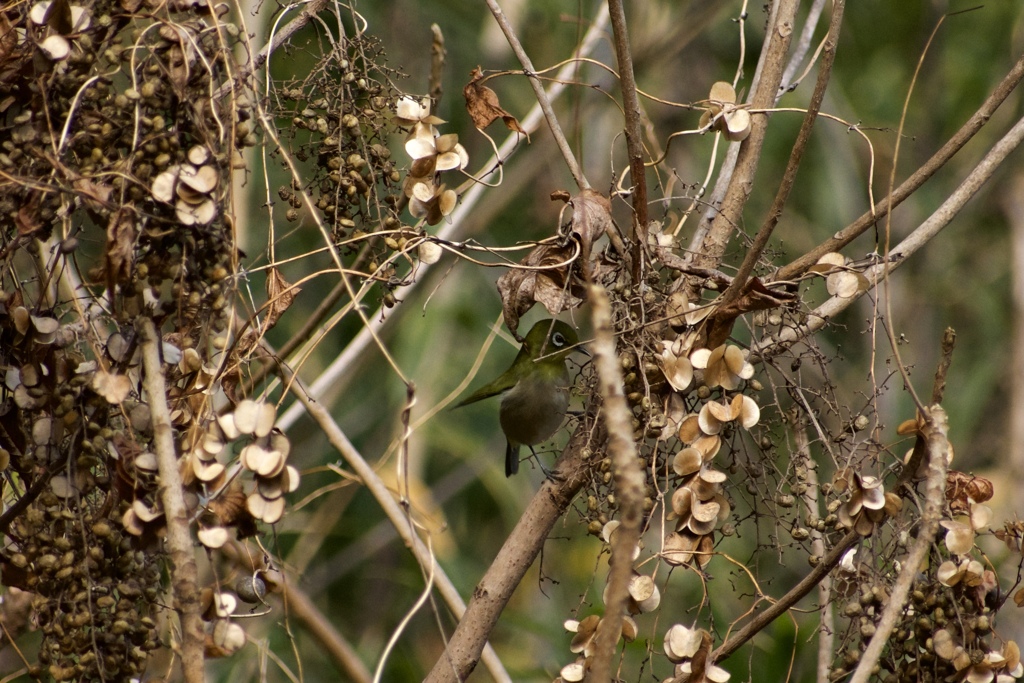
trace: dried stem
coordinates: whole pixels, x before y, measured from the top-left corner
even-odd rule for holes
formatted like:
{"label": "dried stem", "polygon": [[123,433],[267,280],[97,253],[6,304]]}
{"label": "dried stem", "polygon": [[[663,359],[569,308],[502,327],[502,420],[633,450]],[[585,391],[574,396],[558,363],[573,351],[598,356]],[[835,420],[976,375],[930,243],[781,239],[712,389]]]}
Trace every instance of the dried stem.
{"label": "dried stem", "polygon": [[956,342],[956,331],[951,327],[947,327],[944,332],[941,343],[941,355],[937,367],[933,387],[931,404],[939,404],[943,401],[946,384],[946,379],[948,371],[952,361],[952,356]]}
{"label": "dried stem", "polygon": [[543,112],[556,144],[562,154],[563,158],[579,189],[586,189],[590,186],[572,152],[551,105],[551,101],[541,83],[536,77],[536,71],[530,59],[500,7],[495,0],[486,0],[487,5],[524,70],[534,91],[538,102]]}
{"label": "dried stem", "polygon": [[798,170],[829,83],[836,52],[846,0],[835,0],[829,29],[814,91],[785,169],[782,180],[765,221],[754,238],[753,244],[748,248],[733,282],[721,297],[721,306],[726,306],[739,298],[752,272],[768,243],[770,237],[781,217],[783,209],[794,185]]}
{"label": "dried stem", "polygon": [[174,434],[167,399],[167,390],[160,355],[161,338],[152,319],[141,316],[136,323],[141,339],[140,343],[144,372],[143,387],[150,408],[160,485],[160,497],[166,521],[167,534],[166,540],[171,562],[171,583],[175,608],[179,614],[182,641],[180,648],[183,677],[186,683],[201,683],[205,682],[204,667],[204,631],[200,611],[200,597],[198,572],[181,476],[174,441]]}
{"label": "dried stem", "polygon": [[633,66],[632,55],[622,0],[608,0],[609,10],[623,101],[626,145],[632,183],[632,204],[634,212],[633,249],[633,272],[634,280],[639,277],[647,244],[648,202],[643,150],[641,112]]}
{"label": "dried stem", "polygon": [[937,534],[945,500],[946,473],[949,451],[947,413],[936,403],[929,408],[925,430],[928,463],[925,504],[921,516],[915,541],[895,583],[870,642],[861,657],[850,683],[867,683],[906,605],[910,590]]}
{"label": "dried stem", "polygon": [[608,452],[612,460],[620,525],[613,536],[605,613],[597,629],[589,677],[595,681],[611,680],[612,660],[620,635],[628,597],[628,586],[632,573],[634,551],[639,541],[643,515],[644,477],[633,438],[632,415],[624,395],[622,371],[615,348],[611,308],[607,293],[600,285],[590,284],[588,298],[593,308],[594,340],[592,350],[599,379],[599,390],[608,437]]}
{"label": "dried stem", "polygon": [[989,120],[998,108],[1024,77],[1024,55],[1022,55],[1007,75],[979,108],[957,132],[933,156],[898,187],[892,191],[891,195],[826,241],[779,270],[775,279],[784,280],[791,279],[801,274],[824,254],[843,248],[881,219],[919,188],[960,150]]}

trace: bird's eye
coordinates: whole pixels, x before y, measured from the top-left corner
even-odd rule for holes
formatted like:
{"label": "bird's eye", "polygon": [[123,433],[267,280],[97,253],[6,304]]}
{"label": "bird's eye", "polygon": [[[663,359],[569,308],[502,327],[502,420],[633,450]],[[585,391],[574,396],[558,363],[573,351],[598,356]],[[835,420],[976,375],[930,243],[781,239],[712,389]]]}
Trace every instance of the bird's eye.
{"label": "bird's eye", "polygon": [[561,333],[557,332],[552,335],[552,341],[555,346],[561,347],[566,345],[566,339]]}

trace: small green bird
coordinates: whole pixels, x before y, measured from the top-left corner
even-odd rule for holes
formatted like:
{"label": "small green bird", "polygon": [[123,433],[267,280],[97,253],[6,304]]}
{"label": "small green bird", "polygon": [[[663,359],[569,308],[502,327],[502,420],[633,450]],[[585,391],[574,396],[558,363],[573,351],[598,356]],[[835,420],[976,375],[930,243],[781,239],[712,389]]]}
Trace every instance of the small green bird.
{"label": "small green bird", "polygon": [[550,438],[560,427],[568,407],[570,380],[565,358],[574,350],[587,351],[570,348],[579,343],[577,332],[565,322],[548,319],[536,323],[526,335],[524,344],[510,367],[496,379],[478,389],[455,407],[459,407],[500,394],[502,398],[499,411],[499,421],[507,440],[505,467],[506,477],[518,473],[520,445],[532,447]]}

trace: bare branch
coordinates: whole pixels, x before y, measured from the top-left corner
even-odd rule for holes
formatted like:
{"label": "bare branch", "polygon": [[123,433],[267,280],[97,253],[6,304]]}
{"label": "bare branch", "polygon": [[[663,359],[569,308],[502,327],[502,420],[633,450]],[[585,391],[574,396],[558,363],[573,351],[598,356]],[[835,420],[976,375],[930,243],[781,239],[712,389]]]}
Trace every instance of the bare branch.
{"label": "bare branch", "polygon": [[909,554],[903,565],[871,640],[862,655],[850,683],[866,683],[873,674],[872,670],[877,663],[906,605],[910,590],[937,534],[945,500],[946,471],[949,456],[948,421],[944,409],[936,403],[930,407],[925,430],[925,438],[927,443],[928,467],[925,504],[921,515],[918,532]]}
{"label": "bare branch", "polygon": [[1022,55],[1007,75],[979,108],[957,132],[924,164],[893,191],[891,195],[849,225],[838,232],[831,238],[779,270],[775,279],[788,280],[802,273],[826,253],[840,250],[886,215],[893,207],[897,206],[919,188],[960,150],[988,121],[1002,103],[1016,87],[1024,76],[1024,55]]}
{"label": "bare branch", "polygon": [[753,244],[749,247],[733,282],[721,297],[721,305],[725,306],[736,300],[740,295],[747,281],[768,243],[770,237],[781,217],[783,209],[794,184],[801,160],[805,151],[831,76],[832,66],[834,62],[845,4],[845,0],[835,0],[829,29],[820,66],[816,85],[784,172],[782,180],[764,223],[754,238]]}
{"label": "bare branch", "polygon": [[612,459],[620,525],[613,536],[605,613],[598,626],[590,672],[593,681],[610,680],[612,659],[621,633],[628,595],[628,584],[632,574],[634,551],[639,541],[643,516],[644,474],[639,465],[636,446],[633,440],[632,416],[623,391],[622,368],[615,349],[611,307],[606,291],[600,285],[590,284],[588,298],[593,308],[594,340],[592,348],[599,377],[599,385],[608,437],[608,451]]}
{"label": "bare branch", "polygon": [[[734,173],[719,210],[715,216],[699,250],[693,260],[694,265],[713,268],[718,266],[729,242],[741,220],[742,212],[752,190],[768,125],[768,115],[764,113],[752,114],[751,131],[749,137],[741,143]],[[799,3],[795,0],[779,0],[775,20],[770,26],[766,36],[767,44],[763,51],[763,67],[758,85],[750,99],[751,109],[756,110],[766,110],[772,108],[781,81],[784,64],[794,26],[796,8]]]}
{"label": "bare branch", "polygon": [[147,317],[139,317],[137,324],[141,339],[142,360],[145,373],[143,384],[150,409],[160,481],[161,501],[166,521],[167,533],[166,541],[171,561],[171,585],[182,628],[181,656],[183,677],[186,683],[201,683],[205,682],[204,663],[204,631],[200,611],[200,597],[198,573],[183,486],[174,440],[174,432],[167,400],[167,390],[160,355],[161,339],[153,320]]}

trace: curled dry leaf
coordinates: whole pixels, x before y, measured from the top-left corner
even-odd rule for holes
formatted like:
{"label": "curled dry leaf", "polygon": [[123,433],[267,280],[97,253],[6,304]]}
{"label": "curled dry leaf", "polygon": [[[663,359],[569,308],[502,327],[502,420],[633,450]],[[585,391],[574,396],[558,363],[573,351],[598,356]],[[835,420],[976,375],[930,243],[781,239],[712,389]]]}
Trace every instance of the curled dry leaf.
{"label": "curled dry leaf", "polygon": [[106,231],[105,261],[104,266],[107,286],[111,296],[113,296],[117,285],[126,285],[131,282],[133,257],[136,237],[134,211],[132,205],[125,205],[117,211],[111,214]]}
{"label": "curled dry leaf", "polygon": [[568,201],[573,210],[570,225],[570,233],[578,238],[581,246],[581,257],[585,264],[589,262],[593,243],[612,227],[611,204],[608,198],[595,190],[587,188]]}
{"label": "curled dry leaf", "polygon": [[508,129],[521,133],[529,138],[528,134],[521,127],[517,119],[501,107],[497,94],[492,89],[482,84],[483,74],[479,66],[471,71],[471,79],[464,88],[463,92],[466,102],[466,108],[476,128],[483,130],[497,119],[501,118]]}
{"label": "curled dry leaf", "polygon": [[563,311],[578,307],[582,303],[585,290],[583,284],[570,271],[575,250],[571,244],[563,246],[545,244],[535,248],[520,262],[531,269],[513,268],[498,278],[497,287],[502,300],[503,317],[506,325],[513,335],[517,335],[519,319],[537,303],[541,303],[551,315],[557,315]]}
{"label": "curled dry leaf", "polygon": [[[516,337],[519,320],[535,303],[541,303],[551,315],[557,315],[563,311],[578,307],[584,300],[586,291],[581,274],[573,265],[581,261],[583,270],[596,277],[595,264],[590,261],[592,243],[611,226],[610,201],[596,191],[587,189],[567,201],[573,210],[569,231],[575,242],[571,240],[560,244],[542,244],[530,251],[520,263],[530,269],[513,268],[498,279],[497,286],[502,300],[503,316],[507,327]],[[561,193],[556,198],[565,198]]]}
{"label": "curled dry leaf", "polygon": [[276,325],[281,316],[288,310],[301,290],[299,286],[294,286],[285,279],[278,268],[271,266],[266,282],[266,289],[268,297],[268,310],[263,326],[264,331],[269,329]]}

